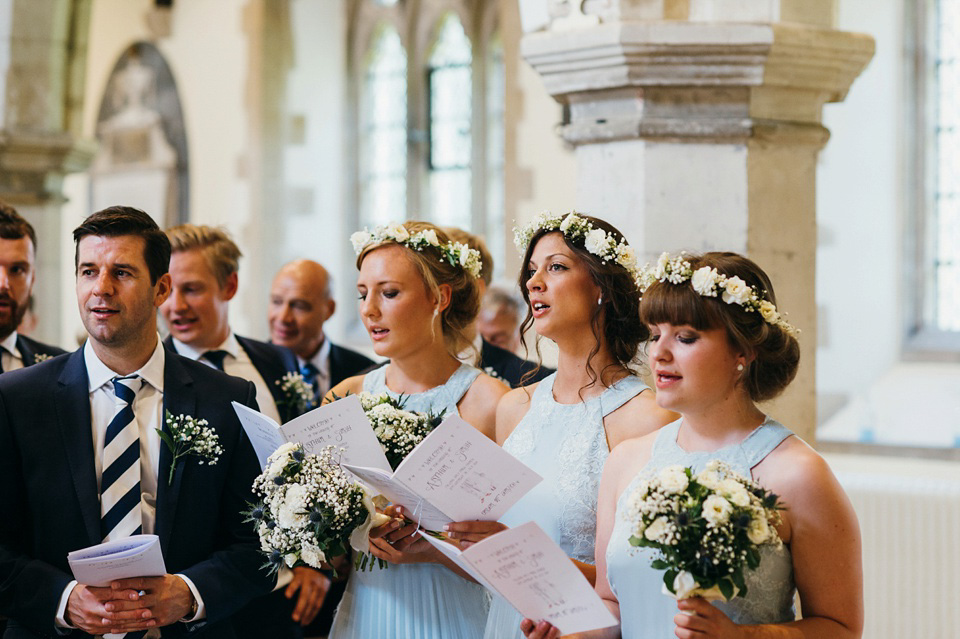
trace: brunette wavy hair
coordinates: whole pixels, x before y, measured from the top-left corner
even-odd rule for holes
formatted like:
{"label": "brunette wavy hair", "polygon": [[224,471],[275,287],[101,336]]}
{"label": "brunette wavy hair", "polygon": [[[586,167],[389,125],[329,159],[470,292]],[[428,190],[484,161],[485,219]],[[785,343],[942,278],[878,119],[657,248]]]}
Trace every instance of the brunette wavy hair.
{"label": "brunette wavy hair", "polygon": [[[614,261],[605,261],[585,249],[583,238],[573,240],[561,233],[565,243],[586,267],[593,281],[601,290],[602,303],[595,306],[590,323],[595,343],[587,358],[587,371],[591,381],[585,388],[593,386],[610,367],[630,374],[636,374],[634,367],[638,362],[641,344],[649,338],[649,331],[646,324],[638,321],[640,292],[631,274]],[[527,307],[527,314],[521,325],[521,336],[534,323],[527,284],[531,276],[526,267],[539,240],[547,234],[561,232],[555,229],[543,229],[534,234],[524,254],[518,283]],[[624,238],[621,232],[607,222],[594,217],[578,214],[596,228],[601,229],[619,243]],[[594,369],[592,361],[605,345],[616,362],[599,371]],[[538,364],[542,359],[538,339],[535,344]],[[529,353],[525,337],[520,339]],[[527,374],[524,379],[535,374],[535,371]]]}

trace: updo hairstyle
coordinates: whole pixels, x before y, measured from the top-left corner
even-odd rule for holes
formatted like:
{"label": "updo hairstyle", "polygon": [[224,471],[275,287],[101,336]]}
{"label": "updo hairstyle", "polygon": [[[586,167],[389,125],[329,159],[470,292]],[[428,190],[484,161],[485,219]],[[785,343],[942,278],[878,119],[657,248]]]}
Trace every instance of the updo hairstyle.
{"label": "updo hairstyle", "polygon": [[[358,255],[356,265],[359,270],[364,259],[370,252],[385,246],[398,245],[404,249],[404,254],[414,265],[420,274],[429,296],[438,302],[440,298],[439,287],[447,283],[451,288],[451,302],[441,312],[441,325],[446,348],[453,357],[472,346],[472,341],[466,330],[477,317],[480,305],[480,290],[477,279],[461,266],[452,266],[439,249],[431,246],[425,247],[421,250],[415,250],[399,242],[387,241],[380,243],[367,245]],[[442,229],[430,223],[421,221],[406,221],[402,225],[411,236],[421,231],[434,230],[440,245],[447,244],[451,240]]]}
{"label": "updo hairstyle", "polygon": [[[799,344],[795,336],[781,327],[767,323],[759,312],[749,312],[739,305],[724,303],[720,297],[705,297],[696,292],[689,281],[678,284],[657,281],[645,291],[640,306],[640,320],[646,326],[664,323],[676,326],[688,325],[697,330],[725,328],[730,344],[735,348],[753,356],[753,361],[747,364],[741,379],[750,398],[756,402],[772,399],[781,393],[796,376],[800,355]],[[761,297],[776,305],[774,289],[766,273],[752,260],[733,252],[710,252],[700,255],[683,254],[693,271],[705,266],[715,268],[718,273],[731,277],[736,276],[755,288]]]}
{"label": "updo hairstyle", "polygon": [[[524,254],[519,279],[519,286],[528,311],[519,331],[523,337],[534,321],[527,286],[530,277],[527,266],[538,241],[547,234],[558,233],[563,237],[565,243],[587,268],[593,281],[601,290],[602,303],[595,307],[591,319],[591,330],[596,341],[588,357],[587,370],[591,380],[590,386],[594,385],[604,371],[596,372],[590,362],[599,352],[604,342],[619,368],[635,375],[632,366],[638,363],[640,345],[648,339],[649,335],[647,324],[637,321],[638,316],[640,292],[631,274],[622,266],[612,260],[605,261],[585,248],[583,238],[572,240],[557,229],[543,229],[534,234]],[[624,240],[622,233],[610,224],[600,219],[578,213],[578,216],[588,221],[596,228],[604,231],[619,243]],[[536,348],[538,361],[542,359],[537,341]],[[520,338],[527,349],[525,337]]]}

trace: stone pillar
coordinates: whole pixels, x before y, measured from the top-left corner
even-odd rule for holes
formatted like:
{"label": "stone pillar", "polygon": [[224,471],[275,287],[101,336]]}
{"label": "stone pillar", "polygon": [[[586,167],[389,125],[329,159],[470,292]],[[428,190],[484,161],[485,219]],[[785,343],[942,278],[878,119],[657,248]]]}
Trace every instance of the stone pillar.
{"label": "stone pillar", "polygon": [[62,181],[65,174],[84,170],[93,158],[94,142],[79,139],[90,0],[9,0],[0,4],[0,197],[11,204],[34,225],[38,236],[37,280],[34,289],[35,306],[39,321],[36,337],[57,344],[60,340],[61,264],[73,261],[73,255],[61,255],[61,229]]}
{"label": "stone pillar", "polygon": [[830,134],[820,123],[823,104],[843,100],[851,84],[873,55],[874,45],[871,37],[831,29],[834,8],[832,0],[588,0],[584,3],[555,0],[520,0],[529,15],[544,15],[544,30],[523,36],[522,54],[541,76],[549,93],[567,108],[560,134],[576,148],[578,171],[577,209],[603,217],[624,231],[643,259],[654,260],[661,251],[730,250],[747,254],[771,275],[781,307],[801,330],[802,361],[796,382],[767,410],[812,443],[816,424],[815,364],[817,317],[815,294],[816,223],[815,198],[817,156]]}

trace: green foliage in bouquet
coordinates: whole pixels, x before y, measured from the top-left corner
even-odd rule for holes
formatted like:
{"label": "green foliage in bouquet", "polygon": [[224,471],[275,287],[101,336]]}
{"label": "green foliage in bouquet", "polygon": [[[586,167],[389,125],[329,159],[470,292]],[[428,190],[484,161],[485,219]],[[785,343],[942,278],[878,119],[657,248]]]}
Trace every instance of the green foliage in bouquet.
{"label": "green foliage in bouquet", "polygon": [[654,549],[658,554],[651,564],[654,569],[665,570],[663,579],[666,589],[679,599],[696,596],[727,600],[747,594],[744,570],[757,568],[761,560],[760,546],[781,544],[776,528],[780,521],[779,511],[783,509],[778,496],[736,473],[721,461],[711,461],[701,473],[695,475],[690,467],[671,466],[642,481],[628,498],[626,515],[632,526],[629,542],[634,546]]}
{"label": "green foliage in bouquet", "polygon": [[287,443],[270,456],[266,469],[254,481],[253,490],[264,499],[245,512],[247,522],[252,522],[261,542],[261,550],[268,558],[265,567],[274,572],[284,565],[291,567],[303,564],[317,569],[330,558],[345,555],[351,546],[362,555],[368,550],[369,529],[390,520],[387,516],[377,513],[373,500],[364,487],[339,466],[339,449],[329,446],[317,454],[307,454],[300,444]]}

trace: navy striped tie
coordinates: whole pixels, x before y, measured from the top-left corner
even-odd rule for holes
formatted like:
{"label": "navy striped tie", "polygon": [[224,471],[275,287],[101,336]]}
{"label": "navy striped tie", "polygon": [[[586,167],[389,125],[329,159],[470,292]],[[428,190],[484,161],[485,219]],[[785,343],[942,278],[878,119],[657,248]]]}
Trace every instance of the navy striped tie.
{"label": "navy striped tie", "polygon": [[133,402],[143,382],[137,375],[126,377],[117,377],[112,380],[117,400],[117,412],[108,426],[105,433],[101,481],[101,532],[104,542],[142,533],[141,503],[139,427],[133,409]]}

